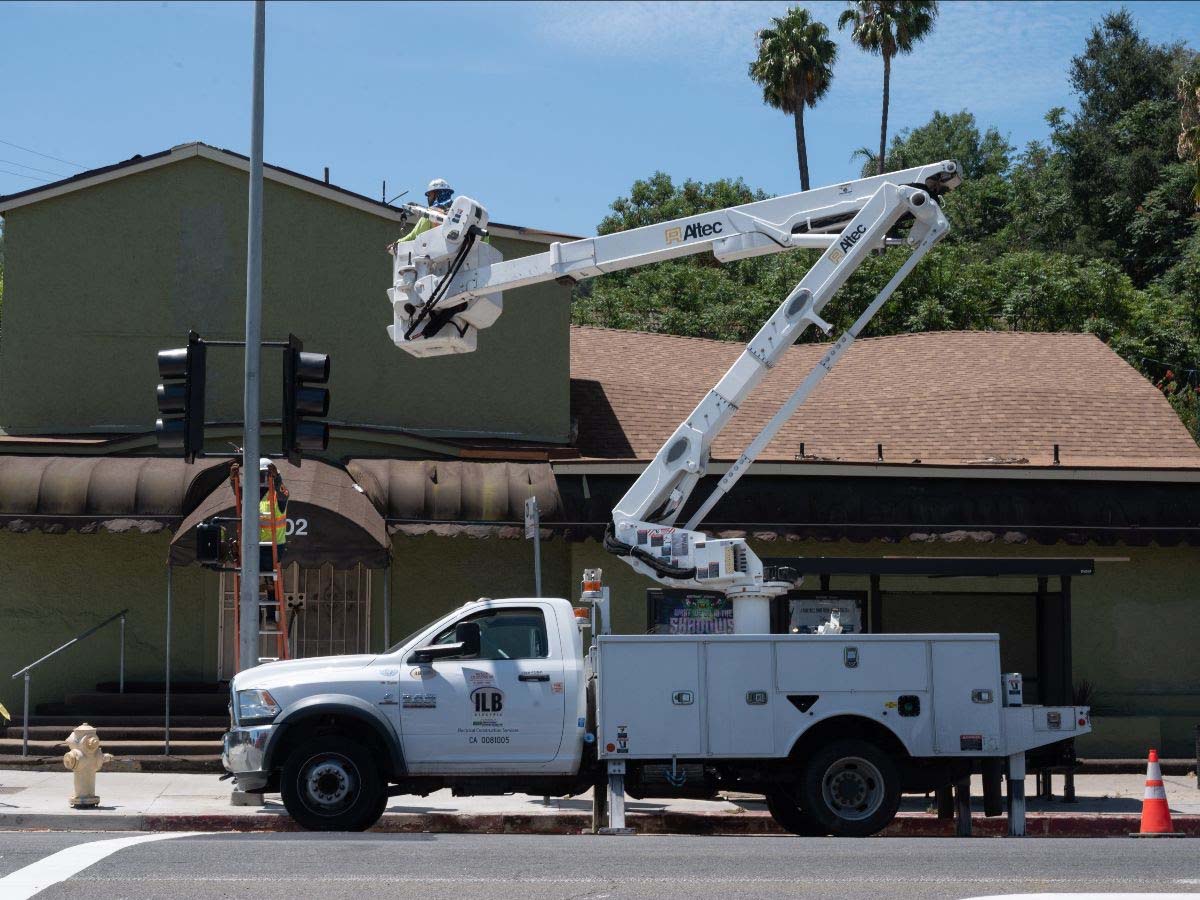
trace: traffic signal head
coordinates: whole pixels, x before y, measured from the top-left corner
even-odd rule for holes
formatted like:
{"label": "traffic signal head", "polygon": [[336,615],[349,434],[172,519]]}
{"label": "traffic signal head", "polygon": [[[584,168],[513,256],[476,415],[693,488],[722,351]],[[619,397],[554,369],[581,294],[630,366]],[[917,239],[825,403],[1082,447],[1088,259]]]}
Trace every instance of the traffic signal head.
{"label": "traffic signal head", "polygon": [[302,351],[302,341],[290,334],[289,341],[284,351],[283,392],[283,452],[293,465],[299,465],[304,451],[324,451],[329,445],[329,425],[321,419],[328,415],[330,400],[330,390],[310,385],[327,384],[330,371],[329,355]]}
{"label": "traffic signal head", "polygon": [[158,372],[163,381],[157,387],[157,402],[160,415],[156,422],[156,435],[159,449],[172,454],[181,453],[188,464],[193,463],[196,457],[203,454],[204,426],[205,364],[206,348],[203,340],[194,332],[189,332],[187,347],[160,351],[157,356]]}

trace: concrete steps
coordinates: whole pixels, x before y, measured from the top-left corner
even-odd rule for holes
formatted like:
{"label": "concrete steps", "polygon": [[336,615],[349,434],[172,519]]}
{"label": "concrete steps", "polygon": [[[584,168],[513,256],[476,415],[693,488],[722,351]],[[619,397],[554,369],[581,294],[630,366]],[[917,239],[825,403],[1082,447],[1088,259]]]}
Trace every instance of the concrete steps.
{"label": "concrete steps", "polygon": [[[160,711],[159,715],[147,716],[93,716],[85,720],[96,728],[128,727],[149,727],[162,729],[164,718]],[[217,716],[178,716],[173,713],[171,717],[172,734],[179,728],[215,728],[223,731],[227,729],[229,724],[229,717],[225,714]],[[77,713],[72,715],[31,715],[29,727],[66,726],[67,732],[84,721]],[[10,732],[21,727],[24,720],[18,716],[9,725]]]}
{"label": "concrete steps", "polygon": [[[44,715],[139,716],[150,716],[163,713],[165,700],[162,693],[132,692],[128,690],[124,693],[114,693],[98,691],[67,694],[62,703],[50,703],[39,705],[37,712]],[[210,716],[227,715],[228,697],[225,693],[201,694],[173,694],[171,698],[172,714]]]}
{"label": "concrete steps", "polygon": [[229,726],[227,684],[185,682],[171,685],[171,754],[164,754],[164,721],[165,699],[162,683],[127,681],[123,694],[115,681],[98,684],[95,690],[70,693],[60,701],[40,704],[30,717],[28,755],[22,756],[23,718],[16,718],[0,738],[0,768],[61,769],[66,737],[83,721],[97,728],[104,751],[117,757],[112,767],[146,771],[175,772],[222,772],[219,760],[222,736]]}
{"label": "concrete steps", "polygon": [[[102,749],[116,757],[162,755],[164,751],[163,740],[111,740],[101,734]],[[172,735],[171,748],[172,754],[189,755],[212,755],[210,751],[215,747],[219,748],[219,743],[207,740],[176,740]],[[52,740],[35,740],[31,737],[28,747],[29,755],[40,756],[62,755],[66,750],[66,746],[62,739]],[[0,756],[20,754],[23,743],[21,738],[6,737],[0,740]]]}
{"label": "concrete steps", "polygon": [[[123,723],[100,725],[89,721],[96,728],[105,747],[114,742],[133,741],[163,741],[165,730],[161,722],[156,726],[131,726]],[[173,723],[171,730],[171,742],[198,741],[212,743],[219,743],[228,726],[224,724],[212,727],[181,726]],[[70,725],[38,725],[31,722],[29,736],[31,741],[63,741],[77,723]],[[9,728],[7,735],[0,737],[0,747],[4,738],[21,738],[23,733],[20,724]]]}

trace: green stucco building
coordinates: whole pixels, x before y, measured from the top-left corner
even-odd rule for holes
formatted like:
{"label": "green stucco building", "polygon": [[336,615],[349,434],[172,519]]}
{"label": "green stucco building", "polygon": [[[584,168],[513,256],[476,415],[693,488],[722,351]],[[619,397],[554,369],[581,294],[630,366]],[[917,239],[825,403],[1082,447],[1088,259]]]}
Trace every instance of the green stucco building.
{"label": "green stucco building", "polygon": [[[806,601],[848,604],[872,630],[1000,631],[1007,666],[1058,698],[1089,683],[1097,725],[1079,755],[1138,757],[1153,745],[1171,757],[1189,754],[1200,715],[1197,584],[1200,573],[1200,452],[1161,396],[1099,341],[1087,335],[951,333],[862,340],[711,516],[709,531],[748,535],[760,556],[800,559]],[[264,209],[264,337],[297,336],[332,359],[329,453],[283,472],[294,492],[286,578],[296,655],[377,651],[441,612],[475,597],[533,593],[532,549],[519,528],[524,499],[536,494],[543,513],[542,572],[545,592],[571,596],[585,567],[602,566],[614,591],[618,630],[646,631],[649,583],[602,550],[599,542],[611,505],[741,348],[718,342],[570,326],[570,288],[553,284],[507,293],[504,313],[471,354],[419,360],[398,351],[388,339],[390,260],[384,248],[406,228],[402,211],[319,180],[267,166]],[[191,467],[159,454],[153,437],[157,350],[182,345],[190,328],[209,340],[238,340],[243,328],[247,162],[240,154],[189,143],[0,200],[5,229],[6,279],[0,342],[0,657],[10,673],[114,612],[127,608],[127,680],[163,681],[168,589],[171,597],[171,678],[183,684],[218,684],[233,672],[232,578],[194,564],[194,525],[230,507],[225,460],[210,457]],[[108,629],[36,671],[33,703],[52,702],[116,678],[117,631]],[[795,347],[713,447],[717,477],[814,361],[817,345]],[[241,352],[216,347],[209,354],[207,449],[227,453],[241,434]],[[493,223],[491,241],[508,258],[539,252],[565,235]],[[278,366],[266,351],[263,410],[278,406]],[[2,679],[0,702],[19,711],[21,682]],[[948,561],[962,563],[963,574],[932,577]],[[263,446],[277,442],[278,422],[267,421]]]}

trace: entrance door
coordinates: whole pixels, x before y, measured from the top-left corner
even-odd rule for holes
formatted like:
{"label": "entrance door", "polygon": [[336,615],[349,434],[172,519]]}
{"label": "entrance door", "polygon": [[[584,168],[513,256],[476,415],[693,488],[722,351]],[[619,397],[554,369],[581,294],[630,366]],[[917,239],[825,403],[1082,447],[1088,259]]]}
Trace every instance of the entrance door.
{"label": "entrance door", "polygon": [[[415,772],[436,772],[448,768],[462,772],[464,762],[499,771],[510,765],[550,762],[557,757],[563,734],[565,709],[563,648],[557,646],[558,627],[546,617],[555,615],[553,609],[542,605],[481,610],[462,620],[480,624],[481,653],[468,659],[444,657],[423,665],[411,665],[405,660],[399,676],[400,724],[408,766]],[[433,638],[431,644],[454,642],[453,626]]]}
{"label": "entrance door", "polygon": [[[289,650],[292,658],[364,653],[369,652],[370,618],[370,571],[361,565],[348,569],[335,569],[331,564],[315,568],[303,568],[294,563],[284,567],[284,591],[289,617]],[[234,579],[231,573],[222,572],[220,587],[221,609],[220,625],[219,678],[227,681],[235,672],[236,645]],[[276,637],[265,636],[260,639],[260,656],[276,657]],[[275,630],[275,624],[260,617],[260,624],[264,630]]]}

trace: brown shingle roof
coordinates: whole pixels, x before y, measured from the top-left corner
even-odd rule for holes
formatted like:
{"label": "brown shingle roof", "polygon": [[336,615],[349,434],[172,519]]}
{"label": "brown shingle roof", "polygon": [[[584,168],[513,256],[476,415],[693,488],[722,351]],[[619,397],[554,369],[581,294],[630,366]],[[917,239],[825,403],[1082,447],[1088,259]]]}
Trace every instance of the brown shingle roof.
{"label": "brown shingle roof", "polygon": [[[760,456],[763,461],[795,461],[803,441],[806,456],[851,462],[875,462],[877,444],[882,443],[885,462],[954,465],[1051,465],[1054,444],[1059,444],[1063,467],[1200,468],[1200,451],[1161,393],[1095,336],[1084,334],[989,332],[939,332],[860,339]],[[571,342],[572,414],[578,422],[578,446],[584,458],[649,459],[744,348],[739,343],[575,326]],[[825,344],[795,345],[735,415],[712,449],[715,460],[733,460],[820,358]]]}

